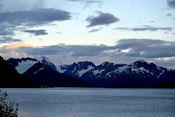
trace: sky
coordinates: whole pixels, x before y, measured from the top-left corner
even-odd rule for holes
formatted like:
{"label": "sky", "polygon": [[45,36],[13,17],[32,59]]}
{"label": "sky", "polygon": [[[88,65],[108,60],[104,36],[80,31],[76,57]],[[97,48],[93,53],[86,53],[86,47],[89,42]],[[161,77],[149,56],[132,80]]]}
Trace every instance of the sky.
{"label": "sky", "polygon": [[143,60],[156,63],[158,65],[170,68],[175,68],[175,0],[29,0],[31,1],[23,0],[0,0],[0,55],[7,59],[11,57],[15,58],[28,57],[35,57],[46,56],[57,65],[62,64],[68,64],[80,61],[91,61],[97,64],[107,61],[117,63],[131,63],[138,60]]}

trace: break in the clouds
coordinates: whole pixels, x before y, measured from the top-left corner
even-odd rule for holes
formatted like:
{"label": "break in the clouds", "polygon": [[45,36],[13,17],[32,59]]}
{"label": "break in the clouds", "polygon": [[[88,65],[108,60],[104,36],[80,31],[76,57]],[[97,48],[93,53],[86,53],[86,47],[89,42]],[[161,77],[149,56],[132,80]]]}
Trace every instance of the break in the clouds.
{"label": "break in the clouds", "polygon": [[55,21],[60,21],[69,20],[71,17],[69,12],[57,9],[34,9],[36,10],[24,11],[10,12],[0,13],[0,23],[2,23],[6,22],[10,24],[17,25],[30,25],[28,26],[32,25],[36,25],[48,23]]}
{"label": "break in the clouds", "polygon": [[116,22],[120,21],[119,18],[118,18],[112,14],[108,13],[98,12],[98,15],[96,16],[91,16],[86,19],[87,21],[88,23],[89,21],[89,25],[87,25],[87,27],[91,27],[103,25],[109,25]]}
{"label": "break in the clouds", "polygon": [[46,30],[24,30],[24,32],[30,33],[35,35],[36,36],[43,35],[47,35],[48,33],[47,34]]}
{"label": "break in the clouds", "polygon": [[19,11],[30,10],[38,8],[45,8],[45,7],[47,4],[47,0],[30,0],[30,2],[25,0],[0,0],[0,10],[1,14],[3,12],[10,12]]}
{"label": "break in the clouds", "polygon": [[173,27],[158,27],[148,26],[145,26],[141,27],[136,27],[132,28],[124,27],[119,27],[115,29],[120,30],[133,31],[160,31],[158,30],[165,31],[172,31],[173,29]]}
{"label": "break in the clouds", "polygon": [[21,42],[21,40],[19,39],[14,39],[10,37],[0,37],[0,43],[8,43],[17,42]]}
{"label": "break in the clouds", "polygon": [[175,0],[167,0],[167,3],[169,7],[175,9]]}

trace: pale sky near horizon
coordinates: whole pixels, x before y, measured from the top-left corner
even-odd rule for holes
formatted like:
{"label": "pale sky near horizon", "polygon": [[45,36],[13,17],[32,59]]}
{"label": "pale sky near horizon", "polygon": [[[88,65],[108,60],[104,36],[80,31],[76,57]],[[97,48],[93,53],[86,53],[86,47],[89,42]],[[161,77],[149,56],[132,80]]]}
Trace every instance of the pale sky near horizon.
{"label": "pale sky near horizon", "polygon": [[23,0],[0,0],[0,55],[6,58],[12,57],[41,56],[46,56],[57,64],[64,64],[76,61],[82,61],[86,60],[95,62],[96,63],[100,63],[104,61],[109,61],[117,63],[130,63],[136,60],[143,59],[161,65],[172,68],[175,67],[175,4],[175,0],[29,0],[31,1]]}

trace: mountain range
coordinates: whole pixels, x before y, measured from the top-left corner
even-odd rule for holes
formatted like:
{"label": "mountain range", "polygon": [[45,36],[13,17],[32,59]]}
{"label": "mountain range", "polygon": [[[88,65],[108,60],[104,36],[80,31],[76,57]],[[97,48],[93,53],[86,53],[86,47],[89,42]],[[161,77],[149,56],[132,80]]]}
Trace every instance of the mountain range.
{"label": "mountain range", "polygon": [[13,66],[18,72],[19,73],[24,75],[25,76],[38,83],[42,86],[57,87],[61,86],[64,87],[70,86],[85,87],[175,87],[175,70],[168,69],[164,67],[157,66],[157,65],[153,63],[149,63],[143,60],[137,61],[131,64],[118,64],[107,62],[105,62],[99,65],[95,65],[94,63],[88,61],[80,62],[75,63],[67,65],[59,65],[57,66],[50,62],[47,58],[43,57],[39,60],[38,60],[34,58],[28,58],[30,57],[26,58],[17,59],[11,58],[6,61]]}

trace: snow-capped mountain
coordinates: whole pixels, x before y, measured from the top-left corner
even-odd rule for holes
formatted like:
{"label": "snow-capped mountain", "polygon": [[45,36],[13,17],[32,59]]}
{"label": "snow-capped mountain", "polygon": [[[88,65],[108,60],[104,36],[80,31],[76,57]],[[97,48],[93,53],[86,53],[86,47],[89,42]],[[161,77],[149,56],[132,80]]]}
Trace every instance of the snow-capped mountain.
{"label": "snow-capped mountain", "polygon": [[50,62],[48,58],[44,57],[39,58],[39,59],[27,57],[28,58],[11,58],[6,61],[13,66],[17,71],[18,73],[22,74],[24,73],[30,68],[34,65],[39,62],[51,68],[56,71],[57,71],[56,66],[51,62]]}
{"label": "snow-capped mountain", "polygon": [[91,62],[82,62],[74,63],[70,65],[61,65],[57,67],[58,72],[67,74],[72,76],[85,78],[89,77],[88,78],[92,77],[93,78],[115,78],[120,74],[139,74],[141,75],[146,74],[144,75],[152,76],[158,78],[165,72],[167,71],[167,69],[162,67],[160,67],[156,65],[153,63],[149,63],[142,60],[141,61],[137,61],[133,63],[128,65],[126,64],[116,64],[108,62],[105,62],[97,66],[96,66]]}
{"label": "snow-capped mountain", "polygon": [[[171,87],[175,87],[175,83],[171,83],[175,81],[175,70],[165,69],[167,68],[157,66],[153,63],[149,63],[142,60],[141,61],[137,61],[131,64],[118,64],[107,62],[105,62],[99,65],[95,65],[94,63],[86,61],[82,62],[79,62],[68,65],[61,65],[57,66],[57,67],[45,57],[40,58],[42,59],[25,58],[19,59],[9,59],[8,62],[9,63],[13,66],[14,66],[18,73],[25,74],[29,73],[28,74],[27,76],[29,76],[33,78],[37,78],[41,79],[37,82],[43,82],[41,78],[46,77],[47,82],[53,82],[58,80],[50,78],[51,81],[49,81],[50,76],[51,77],[59,78],[58,77],[54,75],[57,75],[61,73],[68,76],[76,78],[78,80],[84,81],[95,87],[156,87],[163,86],[168,87],[170,82],[171,86]],[[39,63],[39,67],[33,67],[38,65]],[[47,70],[46,68],[41,66],[47,66]],[[28,70],[32,71],[34,72],[28,72],[30,71]],[[53,71],[49,70],[52,69]]]}
{"label": "snow-capped mountain", "polygon": [[84,80],[88,82],[94,86],[109,87],[158,87],[161,83],[175,81],[175,71],[166,69],[167,68],[160,67],[154,64],[155,63],[150,63],[140,60],[142,61],[137,61],[131,64],[116,64],[108,62],[105,62],[97,66],[90,62],[84,62],[74,63],[71,65],[63,65],[58,67],[58,71],[59,71],[68,75],[83,79]]}
{"label": "snow-capped mountain", "polygon": [[82,75],[91,70],[95,68],[95,66],[92,62],[84,61],[86,62],[82,62],[74,63],[70,65],[61,65],[57,67],[58,72],[62,73],[75,77],[82,77]]}
{"label": "snow-capped mountain", "polygon": [[57,69],[55,65],[46,57],[40,57],[42,58],[38,61],[41,63],[47,66],[56,71],[57,71]]}
{"label": "snow-capped mountain", "polygon": [[17,72],[21,74],[25,72],[31,67],[39,61],[37,60],[36,59],[27,57],[28,58],[20,58],[22,59],[15,58],[11,58],[6,61],[13,66],[17,71]]}

